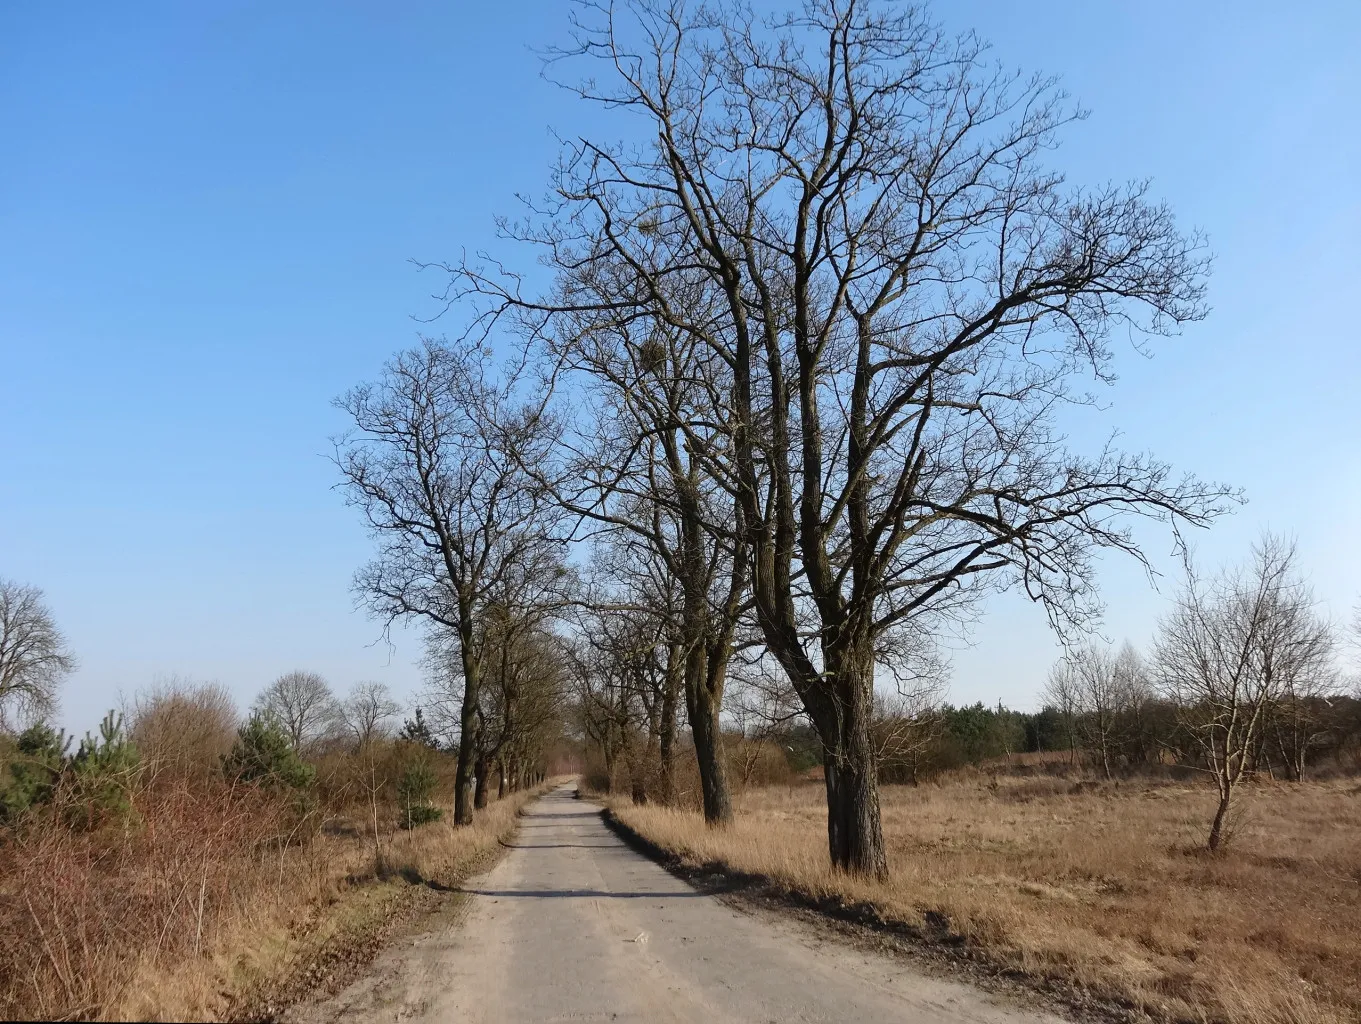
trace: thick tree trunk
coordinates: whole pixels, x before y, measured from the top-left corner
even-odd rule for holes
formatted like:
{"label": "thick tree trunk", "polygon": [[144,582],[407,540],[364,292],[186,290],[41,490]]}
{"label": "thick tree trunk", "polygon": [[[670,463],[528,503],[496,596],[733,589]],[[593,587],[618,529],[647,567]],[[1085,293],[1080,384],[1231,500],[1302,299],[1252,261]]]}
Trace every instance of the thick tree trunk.
{"label": "thick tree trunk", "polygon": [[687,684],[687,698],[701,784],[705,821],[710,825],[727,825],[734,819],[725,760],[722,751],[719,717],[720,706],[701,679],[697,685]]}
{"label": "thick tree trunk", "polygon": [[855,666],[847,659],[838,669],[835,678],[836,691],[817,717],[824,750],[824,764],[828,811],[828,833],[829,853],[834,868],[883,879],[888,875],[886,851],[882,833],[875,749],[870,732],[871,725],[873,657],[865,657]]}
{"label": "thick tree trunk", "polygon": [[503,799],[506,794],[507,783],[506,768],[503,761],[498,761],[497,765],[498,781],[498,789],[497,800]]}
{"label": "thick tree trunk", "polygon": [[455,784],[454,824],[459,826],[472,824],[475,793],[475,764],[479,733],[479,721],[476,665],[469,656],[464,655],[465,683],[460,719],[461,728]]}

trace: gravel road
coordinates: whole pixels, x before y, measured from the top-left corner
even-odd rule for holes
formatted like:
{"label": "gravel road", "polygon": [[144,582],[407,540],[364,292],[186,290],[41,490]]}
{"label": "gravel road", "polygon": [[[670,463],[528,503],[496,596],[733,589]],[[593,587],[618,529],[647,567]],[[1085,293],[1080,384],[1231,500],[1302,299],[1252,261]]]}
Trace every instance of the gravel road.
{"label": "gravel road", "polygon": [[1009,1007],[969,986],[916,973],[904,960],[847,947],[797,922],[772,914],[748,915],[696,890],[622,843],[601,821],[598,807],[573,798],[571,786],[556,790],[528,807],[514,847],[492,871],[467,883],[464,912],[425,933],[391,946],[359,981],[327,1000],[295,1008],[287,1017],[297,1024],[405,1021],[500,1022],[910,1022],[928,1024],[1058,1024],[1058,1017]]}

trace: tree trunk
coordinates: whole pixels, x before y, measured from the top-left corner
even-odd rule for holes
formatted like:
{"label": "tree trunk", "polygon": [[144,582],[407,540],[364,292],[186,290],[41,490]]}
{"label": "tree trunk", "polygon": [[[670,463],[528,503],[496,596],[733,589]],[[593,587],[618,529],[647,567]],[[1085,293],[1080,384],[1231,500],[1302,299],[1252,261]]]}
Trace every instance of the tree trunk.
{"label": "tree trunk", "polygon": [[609,795],[613,793],[613,788],[616,754],[612,743],[603,742],[602,749],[605,771],[604,794]]}
{"label": "tree trunk", "polygon": [[460,607],[460,643],[464,676],[464,689],[460,714],[460,736],[455,785],[454,825],[458,826],[471,825],[473,818],[475,761],[479,739],[479,698],[480,666],[474,650],[471,608]]}
{"label": "tree trunk", "polygon": [[497,797],[498,801],[505,797],[507,784],[506,769],[505,765],[503,761],[498,761],[497,765],[498,777],[498,793]]}
{"label": "tree trunk", "polygon": [[886,850],[883,839],[878,788],[876,753],[870,732],[873,656],[867,656],[854,666],[847,657],[837,669],[835,678],[836,690],[817,718],[824,749],[824,766],[827,797],[829,853],[834,869],[886,879],[888,875]]}
{"label": "tree trunk", "polygon": [[475,790],[474,805],[475,809],[483,809],[487,806],[490,765],[489,759],[484,755],[480,755],[477,759],[475,765]]}
{"label": "tree trunk", "polygon": [[1226,786],[1221,788],[1220,798],[1207,843],[1208,849],[1212,852],[1218,851],[1223,843],[1224,837],[1223,832],[1231,798],[1231,787]]}
{"label": "tree trunk", "polygon": [[[701,784],[705,821],[710,825],[726,825],[732,822],[733,812],[725,762],[722,751],[719,717],[719,704],[702,678],[697,684],[687,679],[687,700]],[[703,650],[698,653],[703,658]]]}
{"label": "tree trunk", "polygon": [[625,761],[628,772],[631,796],[632,802],[636,805],[645,805],[648,799],[641,747],[636,737],[631,730],[626,730],[625,739]]}
{"label": "tree trunk", "polygon": [[668,644],[668,653],[659,729],[660,773],[661,801],[668,806],[676,805],[678,799],[675,774],[675,752],[674,747],[678,701],[683,679],[683,661],[679,644],[672,642]]}

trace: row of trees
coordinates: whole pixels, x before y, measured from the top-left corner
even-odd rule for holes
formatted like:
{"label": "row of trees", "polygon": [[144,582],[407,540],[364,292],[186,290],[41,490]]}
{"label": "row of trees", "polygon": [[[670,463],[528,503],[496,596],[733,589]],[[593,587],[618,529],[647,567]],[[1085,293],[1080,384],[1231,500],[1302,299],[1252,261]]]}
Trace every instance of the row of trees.
{"label": "row of trees", "polygon": [[[1109,548],[1140,557],[1129,519],[1204,526],[1231,507],[1236,494],[1109,445],[1075,451],[1055,426],[1062,407],[1087,400],[1080,380],[1111,378],[1110,333],[1163,334],[1202,316],[1206,253],[1140,185],[1073,188],[1047,163],[1063,127],[1079,115],[1050,79],[1017,77],[991,65],[976,38],[947,36],[920,9],[856,0],[822,0],[760,23],[742,4],[637,0],[622,5],[576,4],[574,44],[551,53],[548,66],[585,100],[600,105],[633,142],[573,137],[552,174],[548,197],[503,226],[507,239],[537,252],[550,277],[541,290],[513,266],[466,259],[448,265],[447,306],[468,315],[461,336],[397,357],[381,382],[341,401],[356,425],[336,451],[345,484],[379,540],[379,555],[357,582],[379,615],[423,617],[443,639],[462,682],[457,821],[468,815],[483,732],[489,621],[505,579],[535,580],[542,589],[514,609],[586,608],[570,628],[583,705],[625,755],[655,757],[665,781],[682,696],[710,823],[732,816],[719,729],[729,674],[779,670],[818,736],[825,770],[830,860],[845,871],[885,874],[874,728],[876,685],[899,681],[907,693],[936,668],[935,639],[990,592],[1022,588],[1063,632],[1080,630],[1098,610],[1092,554]],[[590,539],[596,554],[575,595],[560,593],[566,540]],[[512,368],[492,373],[485,343],[497,333],[521,340]],[[610,721],[625,691],[642,729],[640,755]]]}

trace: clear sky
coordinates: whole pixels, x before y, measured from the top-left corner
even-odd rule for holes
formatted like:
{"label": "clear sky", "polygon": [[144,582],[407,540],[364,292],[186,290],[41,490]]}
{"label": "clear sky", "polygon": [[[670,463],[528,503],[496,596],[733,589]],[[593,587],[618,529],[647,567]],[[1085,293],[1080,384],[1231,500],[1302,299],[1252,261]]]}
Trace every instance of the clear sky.
{"label": "clear sky", "polygon": [[[330,398],[375,373],[389,353],[413,342],[439,282],[407,264],[494,246],[494,214],[514,211],[514,192],[540,192],[555,147],[550,131],[616,134],[600,116],[541,80],[531,48],[563,39],[566,6],[557,0],[480,3],[53,3],[0,5],[0,575],[41,586],[82,663],[64,692],[65,724],[87,729],[124,693],[171,673],[223,682],[245,703],[274,676],[296,666],[319,670],[338,687],[379,678],[404,695],[420,688],[418,637],[397,633],[395,653],[375,644],[379,627],[353,610],[348,578],[369,553],[365,533],[332,487],[328,437],[343,427]],[[1361,256],[1361,3],[1303,0],[1293,3],[954,1],[935,8],[952,28],[977,27],[1005,63],[1058,74],[1093,116],[1070,131],[1057,161],[1076,183],[1149,176],[1186,225],[1205,229],[1217,256],[1209,320],[1156,347],[1152,360],[1128,352],[1101,424],[1182,467],[1244,487],[1251,503],[1197,542],[1207,561],[1239,557],[1263,527],[1294,533],[1320,596],[1341,619],[1361,592],[1361,351],[1355,314]],[[1030,706],[1056,649],[1040,614],[1018,598],[994,604],[955,660],[951,698]],[[1104,569],[1110,638],[1146,644],[1172,584],[1155,593],[1137,567],[1111,561]],[[1170,573],[1168,538],[1150,533],[1148,546]]]}

